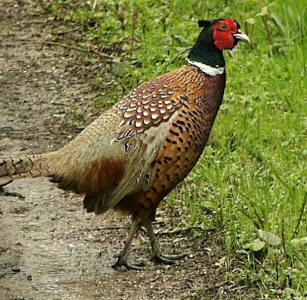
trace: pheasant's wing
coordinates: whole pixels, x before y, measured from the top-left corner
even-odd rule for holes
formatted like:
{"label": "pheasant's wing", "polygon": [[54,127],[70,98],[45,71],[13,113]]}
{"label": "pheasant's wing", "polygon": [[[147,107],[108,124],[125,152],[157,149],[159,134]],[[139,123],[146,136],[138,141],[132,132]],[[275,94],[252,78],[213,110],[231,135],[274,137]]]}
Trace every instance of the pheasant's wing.
{"label": "pheasant's wing", "polygon": [[53,167],[54,172],[53,177],[53,181],[58,182],[61,188],[73,191],[80,194],[84,193],[97,194],[102,191],[106,191],[110,188],[117,185],[125,172],[124,154],[119,144],[112,144],[112,141],[119,130],[115,126],[119,123],[119,116],[112,107],[104,113],[92,123],[88,126],[72,141],[58,151],[50,158],[50,163]]}
{"label": "pheasant's wing", "polygon": [[183,95],[181,91],[181,87],[176,85],[173,79],[177,77],[174,71],[141,85],[125,97],[116,105],[104,113],[90,125],[74,140],[61,150],[63,156],[58,162],[54,162],[58,167],[59,172],[55,178],[63,188],[71,189],[79,193],[86,193],[84,204],[88,212],[102,213],[113,207],[123,198],[127,195],[135,193],[141,190],[146,190],[151,186],[154,176],[151,165],[161,149],[173,120],[181,106]]}

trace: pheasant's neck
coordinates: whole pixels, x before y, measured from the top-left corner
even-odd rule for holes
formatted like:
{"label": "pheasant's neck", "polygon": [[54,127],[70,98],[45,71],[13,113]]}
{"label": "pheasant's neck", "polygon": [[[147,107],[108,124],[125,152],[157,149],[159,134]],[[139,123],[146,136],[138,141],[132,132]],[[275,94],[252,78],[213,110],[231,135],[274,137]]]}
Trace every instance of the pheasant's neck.
{"label": "pheasant's neck", "polygon": [[225,69],[225,61],[223,56],[222,51],[218,50],[213,44],[203,40],[199,40],[193,47],[187,59],[187,64],[193,65],[197,67],[204,73],[210,76],[214,76],[219,75],[224,73]]}
{"label": "pheasant's neck", "polygon": [[196,104],[203,113],[203,116],[208,117],[208,122],[213,123],[223,99],[224,92],[226,81],[226,74],[225,73],[210,77],[204,75],[204,79],[205,83],[204,85],[206,90],[202,97],[196,100]]}

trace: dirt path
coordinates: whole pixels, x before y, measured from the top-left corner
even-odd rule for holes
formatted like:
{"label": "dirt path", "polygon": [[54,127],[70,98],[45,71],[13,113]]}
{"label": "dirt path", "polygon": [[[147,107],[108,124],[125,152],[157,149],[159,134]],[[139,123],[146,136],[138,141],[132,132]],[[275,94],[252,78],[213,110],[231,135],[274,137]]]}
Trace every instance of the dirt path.
{"label": "dirt path", "polygon": [[[141,258],[147,260],[146,271],[115,270],[111,268],[115,256],[121,249],[130,224],[128,219],[109,213],[100,218],[85,213],[82,208],[82,198],[62,191],[47,179],[20,179],[8,185],[8,190],[20,193],[25,199],[9,196],[0,196],[0,299],[171,299],[213,299],[224,294],[223,299],[231,297],[231,282],[225,283],[223,270],[215,265],[219,258],[216,252],[212,236],[205,237],[205,241],[194,240],[186,233],[173,235],[167,234],[159,236],[162,247],[166,253],[177,252],[187,252],[190,256],[182,260],[180,265],[172,266],[158,265],[149,261],[150,249],[146,235],[142,233],[135,239],[130,259],[133,261]],[[87,106],[85,99],[90,99],[94,92],[89,87],[87,74],[91,74],[90,66],[86,71],[65,49],[57,47],[49,47],[27,43],[50,33],[50,26],[46,25],[46,20],[39,7],[28,1],[7,1],[0,2],[0,153],[2,157],[49,151],[60,147],[78,131],[69,121],[67,114],[71,108]],[[154,228],[166,232],[167,217],[162,217]]]}

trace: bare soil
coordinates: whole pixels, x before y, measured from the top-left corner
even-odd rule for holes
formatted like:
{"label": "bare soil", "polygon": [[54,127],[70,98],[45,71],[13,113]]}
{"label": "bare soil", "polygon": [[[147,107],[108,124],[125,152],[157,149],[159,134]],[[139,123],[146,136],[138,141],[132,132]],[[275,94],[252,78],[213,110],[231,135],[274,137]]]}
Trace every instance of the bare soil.
{"label": "bare soil", "polygon": [[[0,196],[0,299],[184,299],[234,299],[236,287],[229,281],[225,281],[225,271],[217,263],[223,254],[219,247],[214,234],[203,233],[195,240],[187,230],[174,234],[167,225],[170,221],[167,213],[160,212],[155,225],[164,253],[185,252],[189,255],[174,266],[156,264],[150,261],[150,246],[145,232],[141,232],[134,242],[130,257],[130,261],[145,260],[145,271],[138,271],[122,269],[115,270],[111,267],[115,260],[115,255],[122,249],[130,224],[130,219],[111,212],[99,218],[85,213],[82,207],[82,197],[62,191],[44,178],[16,180],[7,186],[8,191],[19,193],[22,197]],[[73,124],[69,115],[70,110],[86,110],[97,95],[97,91],[90,85],[93,72],[92,66],[84,64],[86,56],[75,51],[56,46],[49,46],[33,43],[51,35],[52,25],[36,1],[17,1],[1,0],[0,8],[0,156],[5,157],[33,153],[45,152],[57,149],[73,137],[82,129]],[[86,123],[90,122],[94,116],[87,113]]]}

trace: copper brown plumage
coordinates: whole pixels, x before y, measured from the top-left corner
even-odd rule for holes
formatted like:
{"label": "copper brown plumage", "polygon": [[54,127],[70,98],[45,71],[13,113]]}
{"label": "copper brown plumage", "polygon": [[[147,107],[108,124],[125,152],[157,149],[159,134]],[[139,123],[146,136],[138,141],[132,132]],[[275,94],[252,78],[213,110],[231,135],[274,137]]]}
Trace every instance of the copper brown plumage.
{"label": "copper brown plumage", "polygon": [[139,268],[127,262],[129,248],[134,235],[141,226],[146,227],[151,243],[154,257],[157,261],[169,263],[182,256],[169,257],[162,255],[151,225],[160,202],[191,170],[201,155],[206,143],[223,97],[226,78],[224,68],[225,62],[222,55],[222,49],[232,49],[239,40],[249,41],[247,36],[242,33],[237,22],[233,19],[208,21],[200,21],[199,25],[204,27],[188,58],[187,63],[178,69],[158,77],[140,85],[111,108],[105,112],[72,141],[58,151],[39,155],[0,160],[0,175],[2,182],[7,183],[16,178],[24,176],[50,176],[61,188],[85,195],[84,206],[88,212],[101,214],[111,208],[123,211],[132,215],[133,224],[126,244],[115,265],[130,268]]}

